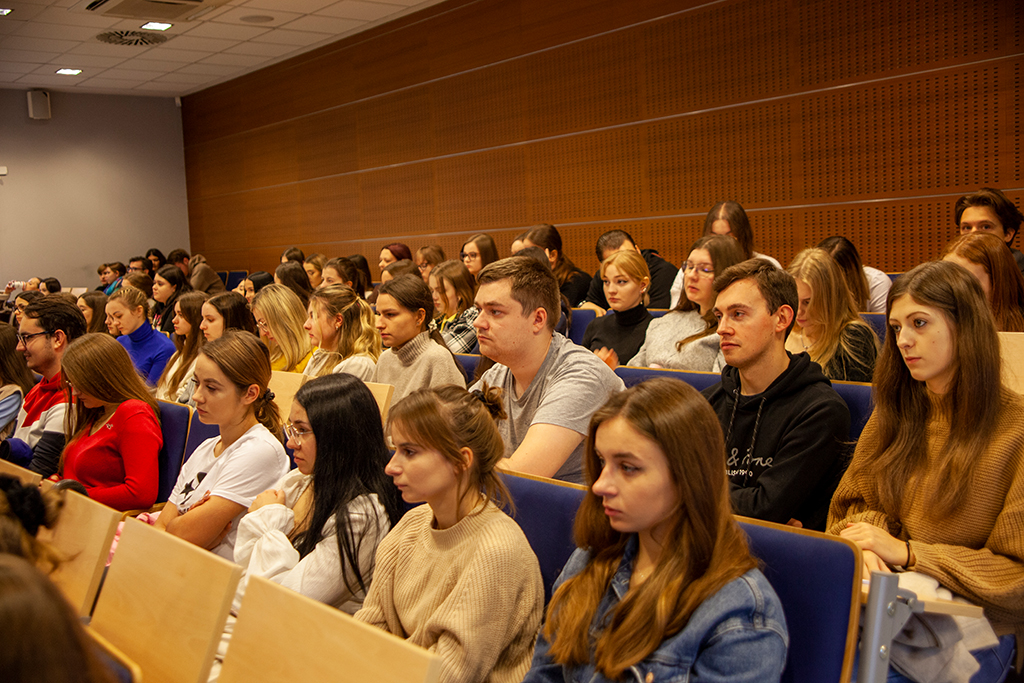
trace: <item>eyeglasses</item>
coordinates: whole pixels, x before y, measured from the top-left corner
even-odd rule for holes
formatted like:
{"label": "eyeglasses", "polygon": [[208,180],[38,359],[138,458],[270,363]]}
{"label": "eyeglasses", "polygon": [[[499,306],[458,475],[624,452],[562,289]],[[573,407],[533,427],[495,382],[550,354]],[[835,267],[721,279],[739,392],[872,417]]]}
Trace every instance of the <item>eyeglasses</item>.
{"label": "eyeglasses", "polygon": [[256,323],[257,327],[266,331],[269,331],[269,327],[268,323],[264,320],[257,320]]}
{"label": "eyeglasses", "polygon": [[314,433],[312,430],[303,430],[299,429],[292,423],[289,421],[285,423],[284,428],[285,433],[290,440],[294,441],[296,445],[301,445],[301,441],[304,436]]}
{"label": "eyeglasses", "polygon": [[421,272],[428,269],[430,265],[429,263],[425,262],[417,264],[417,267]]}
{"label": "eyeglasses", "polygon": [[461,260],[471,259],[474,260],[480,257],[480,253],[474,253],[460,252],[459,256]]}
{"label": "eyeglasses", "polygon": [[706,264],[697,264],[688,260],[683,263],[682,266],[684,272],[688,272],[696,269],[698,277],[709,278],[714,277],[714,270],[713,266]]}
{"label": "eyeglasses", "polygon": [[144,272],[145,269],[141,267],[129,266],[127,270],[128,270],[129,273],[139,273]]}
{"label": "eyeglasses", "polygon": [[49,336],[52,333],[45,331],[41,332],[28,334],[27,335],[19,333],[16,334],[17,339],[23,346],[27,346],[28,342],[33,338],[38,336],[45,335]]}

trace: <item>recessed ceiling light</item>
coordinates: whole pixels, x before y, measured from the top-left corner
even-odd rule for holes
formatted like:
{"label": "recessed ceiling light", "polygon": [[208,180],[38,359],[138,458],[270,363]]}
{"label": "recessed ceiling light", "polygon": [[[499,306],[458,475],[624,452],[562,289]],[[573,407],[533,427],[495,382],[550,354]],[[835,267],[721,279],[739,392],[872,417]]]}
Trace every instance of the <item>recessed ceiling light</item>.
{"label": "recessed ceiling light", "polygon": [[263,15],[248,15],[239,18],[240,21],[248,23],[252,23],[256,24],[273,22],[275,20],[273,16]]}
{"label": "recessed ceiling light", "polygon": [[160,31],[164,31],[172,27],[172,23],[153,22],[149,22],[141,26],[142,29]]}
{"label": "recessed ceiling light", "polygon": [[62,68],[57,70],[55,74],[64,75],[78,75],[82,73],[81,69]]}
{"label": "recessed ceiling light", "polygon": [[11,13],[14,10],[10,9],[0,8],[0,16],[5,16]]}

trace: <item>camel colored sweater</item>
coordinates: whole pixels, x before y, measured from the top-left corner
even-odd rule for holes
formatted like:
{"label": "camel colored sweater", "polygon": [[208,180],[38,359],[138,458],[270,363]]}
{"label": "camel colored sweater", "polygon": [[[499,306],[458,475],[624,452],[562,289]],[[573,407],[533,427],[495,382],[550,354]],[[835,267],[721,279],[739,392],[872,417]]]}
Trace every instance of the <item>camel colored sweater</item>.
{"label": "camel colored sweater", "polygon": [[1019,654],[1024,644],[1024,507],[1024,398],[1003,388],[1000,398],[1004,404],[987,450],[977,454],[973,482],[962,505],[950,517],[940,520],[930,504],[937,488],[949,484],[937,475],[949,432],[949,425],[944,419],[931,418],[926,431],[928,460],[923,472],[906,485],[898,514],[892,517],[882,511],[874,479],[856,473],[857,465],[879,443],[875,417],[870,418],[859,440],[853,460],[834,495],[828,517],[828,533],[838,534],[849,523],[862,521],[875,525],[901,540],[910,540],[915,562],[909,569],[934,577],[943,587],[981,606],[998,634],[1016,633]]}
{"label": "camel colored sweater", "polygon": [[354,617],[408,640],[441,656],[441,683],[519,683],[529,669],[543,608],[543,586],[538,561],[518,525],[490,501],[448,529],[434,530],[431,506],[423,504],[406,513],[398,525],[384,539],[378,548],[374,578],[361,610]]}
{"label": "camel colored sweater", "polygon": [[395,404],[411,393],[418,390],[452,384],[465,388],[465,380],[458,367],[454,358],[447,348],[432,340],[428,332],[422,332],[396,351],[390,348],[385,350],[378,359],[372,382],[394,385],[395,389],[391,404]]}

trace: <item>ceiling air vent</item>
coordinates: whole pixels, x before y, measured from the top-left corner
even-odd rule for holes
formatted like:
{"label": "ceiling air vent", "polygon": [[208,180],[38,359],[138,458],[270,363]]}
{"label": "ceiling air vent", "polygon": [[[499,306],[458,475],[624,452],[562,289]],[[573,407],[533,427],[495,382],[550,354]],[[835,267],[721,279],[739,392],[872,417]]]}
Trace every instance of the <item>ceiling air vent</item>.
{"label": "ceiling air vent", "polygon": [[168,40],[168,36],[163,34],[130,30],[109,31],[95,36],[101,42],[115,45],[130,46],[146,46],[162,44]]}

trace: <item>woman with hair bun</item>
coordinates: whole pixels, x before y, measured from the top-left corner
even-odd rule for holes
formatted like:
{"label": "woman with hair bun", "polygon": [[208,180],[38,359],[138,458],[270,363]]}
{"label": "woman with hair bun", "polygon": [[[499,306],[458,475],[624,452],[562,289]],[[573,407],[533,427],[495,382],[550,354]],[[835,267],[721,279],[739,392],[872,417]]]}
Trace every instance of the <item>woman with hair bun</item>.
{"label": "woman with hair bun", "polygon": [[726,472],[725,445],[718,419],[706,400],[692,387],[674,379],[654,378],[615,395],[592,416],[586,443],[585,470],[589,489],[576,516],[576,549],[558,578],[526,683],[640,681],[779,682],[786,659],[788,634],[780,600],[750,554],[744,534],[733,518]]}
{"label": "woman with hair bun", "polygon": [[[38,486],[24,485],[19,479],[0,473],[0,557],[9,555],[21,557],[47,573],[52,572],[64,560],[57,551],[37,537],[41,528],[54,529],[64,504],[63,494],[51,490],[43,494]],[[0,620],[7,629],[9,622]],[[1,665],[0,671],[7,671]],[[11,635],[5,631],[5,636]]]}
{"label": "woman with hair bun", "polygon": [[151,387],[155,387],[168,361],[175,352],[175,343],[150,325],[148,302],[144,293],[133,287],[124,287],[110,295],[106,307],[108,326],[113,326],[120,334],[117,340],[127,351],[137,371]]}
{"label": "woman with hair bun", "polygon": [[414,275],[404,275],[381,285],[377,305],[377,328],[380,332],[383,346],[387,347],[378,360],[373,381],[395,386],[392,403],[396,403],[411,392],[424,388],[452,384],[465,387],[465,379],[454,357],[437,331],[430,331],[428,326],[434,315],[433,297],[422,279]]}
{"label": "woman with hair bun", "polygon": [[202,442],[183,467],[168,501],[156,521],[156,526],[231,560],[239,520],[258,494],[271,486],[289,471],[288,459],[279,437],[282,427],[280,415],[268,386],[271,376],[269,353],[261,341],[249,332],[230,331],[202,347],[195,369],[197,384],[193,398],[201,423],[218,425],[220,434]]}
{"label": "woman with hair bun", "polygon": [[91,333],[73,341],[68,347],[61,361],[62,378],[72,404],[65,413],[65,447],[58,470],[61,478],[75,480],[82,484],[91,498],[120,511],[150,508],[156,501],[159,485],[159,452],[163,444],[158,405],[132,366],[131,360],[115,339],[103,333]]}
{"label": "woman with hair bun", "polygon": [[538,562],[520,528],[500,507],[510,498],[497,470],[504,455],[504,444],[493,419],[505,419],[500,388],[470,393],[458,386],[415,391],[392,408],[389,418],[390,437],[396,449],[386,469],[407,503],[427,503],[409,510],[379,546],[373,582],[357,618],[434,652],[442,659],[440,680],[446,683],[518,682],[527,671],[545,597]]}
{"label": "woman with hair bun", "polygon": [[369,305],[349,287],[342,285],[326,285],[312,293],[308,307],[308,317],[304,326],[315,349],[312,357],[302,374],[309,376],[321,376],[335,373],[349,373],[367,382],[372,379],[381,350],[380,337],[376,330],[373,312]]}

